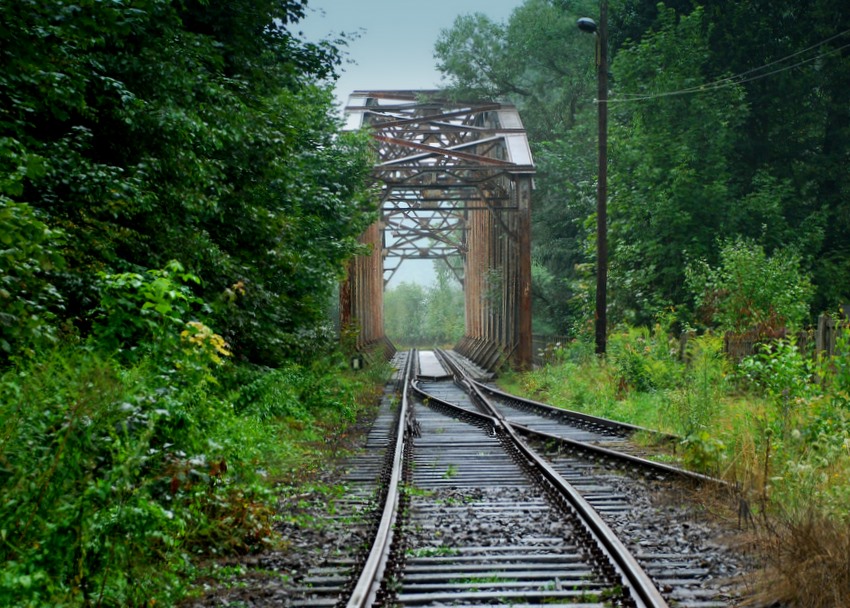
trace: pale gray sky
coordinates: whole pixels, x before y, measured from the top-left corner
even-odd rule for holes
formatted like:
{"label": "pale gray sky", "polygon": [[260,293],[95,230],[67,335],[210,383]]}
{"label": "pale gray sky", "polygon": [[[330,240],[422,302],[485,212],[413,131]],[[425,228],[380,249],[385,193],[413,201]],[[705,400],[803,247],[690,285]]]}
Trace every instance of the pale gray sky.
{"label": "pale gray sky", "polygon": [[360,37],[348,46],[349,59],[354,63],[344,66],[344,72],[337,85],[337,98],[346,99],[349,93],[358,89],[422,89],[439,87],[440,76],[435,67],[433,48],[441,30],[450,28],[458,15],[480,12],[497,21],[506,21],[514,9],[523,4],[523,0],[309,0],[306,18],[295,27],[309,40],[334,38],[341,32],[359,32]]}
{"label": "pale gray sky", "polygon": [[[441,77],[435,66],[434,45],[441,31],[450,28],[458,15],[480,12],[498,22],[506,22],[513,10],[523,4],[522,0],[309,0],[306,18],[294,27],[308,40],[335,39],[342,33],[356,33],[360,36],[349,43],[346,49],[348,62],[344,65],[342,74],[336,85],[336,96],[341,107],[346,102],[349,94],[355,90],[404,89],[421,89],[440,88]],[[430,284],[433,280],[432,260],[408,260],[403,263],[393,278],[390,288],[403,281]]]}

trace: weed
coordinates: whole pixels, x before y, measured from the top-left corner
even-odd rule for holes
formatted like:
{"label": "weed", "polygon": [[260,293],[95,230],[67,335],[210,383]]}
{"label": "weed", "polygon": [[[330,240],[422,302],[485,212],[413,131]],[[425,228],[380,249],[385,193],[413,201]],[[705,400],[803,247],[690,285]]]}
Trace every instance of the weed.
{"label": "weed", "polygon": [[726,387],[726,363],[723,353],[723,343],[720,337],[708,334],[689,340],[687,350],[689,364],[685,373],[685,380],[671,395],[672,408],[680,433],[686,438],[697,437],[709,428],[718,411],[718,406]]}
{"label": "weed", "polygon": [[428,497],[435,495],[433,490],[426,490],[410,484],[403,484],[400,491],[404,494],[409,496]]}
{"label": "weed", "polygon": [[408,549],[407,554],[413,557],[442,557],[455,556],[460,554],[460,552],[457,548],[441,545],[434,547],[425,547],[417,549]]}
{"label": "weed", "polygon": [[809,608],[833,608],[846,605],[847,591],[850,587],[850,562],[847,558],[850,553],[850,529],[844,522],[833,519],[826,519],[814,512],[807,510],[798,515],[790,515],[781,526],[771,533],[762,535],[763,553],[768,561],[761,583],[761,598],[768,603],[805,606]]}
{"label": "weed", "polygon": [[[9,499],[0,504],[0,557],[5,565],[0,582],[0,605],[113,605],[172,604],[186,592],[185,576],[192,576],[191,562],[193,558],[240,554],[276,544],[273,483],[292,469],[299,479],[314,473],[325,459],[315,443],[331,430],[342,431],[350,417],[334,408],[318,406],[304,420],[270,418],[266,425],[258,425],[256,416],[233,407],[234,394],[188,370],[195,380],[188,384],[178,370],[165,374],[162,361],[118,362],[85,349],[58,352],[6,370],[0,378],[0,491]],[[355,407],[354,388],[335,393]],[[343,489],[317,486],[315,491],[330,497]],[[285,390],[267,383],[270,391]]]}
{"label": "weed", "polygon": [[[812,577],[822,587],[817,595],[832,599],[810,604],[798,598],[799,605],[843,605],[846,588],[846,523],[850,518],[850,367],[850,331],[838,336],[835,355],[810,362],[791,341],[778,341],[735,368],[723,357],[720,336],[707,335],[689,340],[684,362],[663,354],[670,343],[660,331],[625,330],[612,337],[611,359],[571,357],[572,345],[565,345],[559,361],[528,373],[508,375],[499,381],[510,391],[540,398],[557,405],[682,435],[682,460],[690,467],[724,477],[742,488],[747,518],[752,511],[763,529],[777,531],[764,542],[768,555],[797,556],[804,561],[800,571],[813,570]],[[790,571],[797,558],[787,557],[783,563],[771,565],[771,580],[789,570],[784,586],[776,584],[776,595],[792,598],[797,588],[802,598],[808,586],[795,583]],[[825,531],[836,530],[834,542],[816,536],[817,527]],[[832,569],[837,573],[832,579],[825,573]],[[805,547],[809,558],[800,553]]]}

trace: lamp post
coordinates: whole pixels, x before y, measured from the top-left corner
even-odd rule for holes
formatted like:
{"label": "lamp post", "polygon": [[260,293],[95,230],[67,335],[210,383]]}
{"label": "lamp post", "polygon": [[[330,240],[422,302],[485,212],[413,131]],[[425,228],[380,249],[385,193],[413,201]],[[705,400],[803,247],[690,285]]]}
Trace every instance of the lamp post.
{"label": "lamp post", "polygon": [[597,96],[598,114],[598,172],[597,195],[597,271],[595,317],[595,335],[596,353],[603,356],[606,352],[607,336],[607,279],[608,261],[607,238],[607,102],[608,80],[607,41],[607,0],[601,0],[599,25],[590,18],[580,18],[577,22],[579,29],[584,32],[596,34],[597,48],[598,90]]}

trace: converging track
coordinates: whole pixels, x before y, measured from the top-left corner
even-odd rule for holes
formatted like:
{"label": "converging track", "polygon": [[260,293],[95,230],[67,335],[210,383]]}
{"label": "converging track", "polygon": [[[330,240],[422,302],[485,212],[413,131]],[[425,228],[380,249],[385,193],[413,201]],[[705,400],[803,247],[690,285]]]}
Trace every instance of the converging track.
{"label": "converging track", "polygon": [[[610,606],[716,608],[734,605],[736,587],[730,580],[736,568],[700,545],[704,538],[688,539],[687,526],[669,512],[648,507],[648,495],[659,478],[678,485],[716,481],[611,449],[615,446],[627,447],[635,427],[561,411],[498,392],[471,377],[484,375],[456,353],[414,352],[403,358],[405,368],[399,383],[399,396],[374,428],[384,453],[372,526],[375,541],[366,553],[353,553],[310,578],[299,605],[395,606],[538,605],[586,607]],[[349,476],[363,483],[376,476],[375,459],[367,454]]]}

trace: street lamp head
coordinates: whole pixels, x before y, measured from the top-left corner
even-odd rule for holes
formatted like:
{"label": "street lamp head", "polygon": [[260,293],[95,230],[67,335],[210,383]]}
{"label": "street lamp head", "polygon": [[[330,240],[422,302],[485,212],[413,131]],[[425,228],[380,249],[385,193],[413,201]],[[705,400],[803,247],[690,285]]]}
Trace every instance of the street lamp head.
{"label": "street lamp head", "polygon": [[597,33],[598,28],[597,24],[593,19],[589,18],[579,18],[577,21],[577,25],[579,29],[583,32],[594,34]]}

